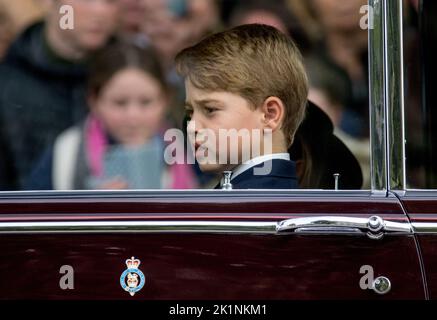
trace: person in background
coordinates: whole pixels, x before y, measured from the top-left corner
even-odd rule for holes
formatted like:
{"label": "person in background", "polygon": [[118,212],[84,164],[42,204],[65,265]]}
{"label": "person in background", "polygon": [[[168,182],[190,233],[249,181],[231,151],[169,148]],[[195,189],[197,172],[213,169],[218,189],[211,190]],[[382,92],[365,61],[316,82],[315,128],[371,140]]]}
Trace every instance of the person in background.
{"label": "person in background", "polygon": [[166,70],[172,69],[174,64],[174,59],[177,53],[184,48],[195,43],[214,29],[218,22],[218,15],[217,8],[214,0],[144,0],[146,7],[146,15],[144,19],[143,31],[157,50],[162,60],[164,66]]}
{"label": "person in background", "polygon": [[160,60],[164,68],[167,80],[171,89],[171,98],[169,116],[177,128],[182,129],[182,125],[185,115],[182,107],[185,101],[185,93],[183,79],[175,72],[174,63],[174,59],[177,53],[184,48],[193,44],[212,31],[218,23],[218,14],[216,5],[214,0],[144,0],[146,7],[143,27],[142,31],[147,38],[151,46],[155,48],[159,55]]}
{"label": "person in background", "polygon": [[42,19],[44,14],[43,5],[41,0],[16,0],[12,1],[8,0],[0,0],[0,7],[3,7],[4,12],[8,17],[10,21],[10,26],[12,29],[14,36],[15,36],[22,32],[26,28],[30,25]]}
{"label": "person in background", "polygon": [[[13,43],[0,66],[0,143],[3,147],[0,156],[0,168],[8,167],[8,176],[0,179],[0,189],[7,190],[21,189],[34,163],[54,140],[58,134],[84,117],[86,110],[84,84],[87,68],[86,62],[91,53],[105,45],[115,30],[118,18],[118,0],[97,0],[93,1],[75,0],[44,0],[46,10],[44,21],[32,25],[23,32]],[[60,8],[64,5],[72,5],[74,12],[74,30],[60,28]]]}
{"label": "person in background", "polygon": [[231,15],[230,24],[233,26],[258,23],[269,25],[286,34],[289,32],[288,28],[287,21],[290,16],[287,11],[287,7],[285,5],[281,5],[276,2],[275,3],[263,1],[254,1],[252,0],[247,2],[245,1],[235,8]]}
{"label": "person in background", "polygon": [[133,42],[144,47],[151,45],[150,40],[143,30],[147,14],[148,7],[147,4],[147,0],[120,0],[120,25],[118,29],[118,34],[120,38]]}
{"label": "person in background", "polygon": [[260,23],[272,26],[284,33],[291,36],[298,46],[304,56],[306,55],[311,46],[307,33],[302,26],[299,19],[296,17],[292,7],[287,4],[284,0],[274,1],[275,2],[264,0],[246,0],[242,1],[236,1],[236,3],[229,14],[229,22],[230,26],[234,26],[246,24]]}
{"label": "person in background", "polygon": [[[121,0],[121,23],[118,33],[121,38],[132,41],[143,47],[154,47],[163,66],[168,85],[167,94],[169,98],[169,105],[168,119],[176,128],[183,129],[183,123],[185,115],[182,107],[185,100],[185,93],[183,80],[177,74],[174,69],[174,58],[177,52],[195,42],[216,28],[219,22],[217,8],[215,0]],[[201,185],[209,183],[209,178],[197,171]]]}
{"label": "person in background", "polygon": [[146,15],[146,0],[120,0],[120,25],[121,33],[132,34],[134,35],[142,32],[142,28]]}
{"label": "person in background", "polygon": [[366,189],[370,188],[370,140],[365,138],[359,139],[350,135],[343,131],[340,127],[346,106],[350,103],[352,94],[352,85],[347,74],[341,68],[334,64],[330,64],[326,61],[313,56],[307,58],[305,63],[309,78],[310,87],[309,90],[309,100],[316,104],[328,115],[334,126],[334,133],[349,149],[358,161],[361,168],[363,179],[363,183],[362,188]]}
{"label": "person in background", "polygon": [[322,58],[328,61],[328,63],[335,63],[347,72],[352,84],[352,100],[350,104],[346,106],[342,123],[339,125],[343,130],[349,134],[359,138],[368,137],[368,98],[367,55],[368,35],[367,30],[360,27],[360,22],[364,15],[360,13],[361,6],[367,5],[367,0],[351,0],[347,1],[339,0],[312,0],[303,2],[312,9],[320,24],[322,32],[321,42],[318,49],[314,51]]}
{"label": "person in background", "polygon": [[176,164],[168,165],[164,158],[166,144],[163,137],[168,126],[165,120],[168,101],[166,91],[167,85],[159,61],[151,48],[146,48],[123,41],[116,41],[100,51],[92,58],[88,81],[88,99],[91,112],[84,122],[69,129],[58,136],[53,146],[42,158],[30,177],[27,188],[33,190],[54,189],[58,190],[97,189],[193,189],[196,185],[191,167],[182,157]]}
{"label": "person in background", "polygon": [[285,3],[296,18],[297,22],[306,38],[307,44],[306,53],[313,51],[315,46],[318,42],[322,34],[321,27],[317,20],[315,13],[306,5],[307,1],[295,0],[285,0]]}

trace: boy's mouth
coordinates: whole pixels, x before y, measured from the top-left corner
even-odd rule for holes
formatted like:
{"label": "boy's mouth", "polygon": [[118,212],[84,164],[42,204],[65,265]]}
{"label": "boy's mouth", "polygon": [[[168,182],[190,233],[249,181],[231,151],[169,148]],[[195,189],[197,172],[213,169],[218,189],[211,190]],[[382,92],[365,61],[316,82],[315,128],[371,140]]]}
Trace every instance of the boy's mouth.
{"label": "boy's mouth", "polygon": [[195,149],[195,155],[198,160],[209,156],[210,148],[203,143],[200,143],[196,142],[194,147]]}
{"label": "boy's mouth", "polygon": [[210,148],[205,144],[205,142],[203,141],[196,141],[194,145],[195,151],[197,152],[199,150],[205,150]]}
{"label": "boy's mouth", "polygon": [[200,148],[201,144],[201,143],[196,142],[195,145],[195,151],[196,153],[199,148]]}
{"label": "boy's mouth", "polygon": [[197,156],[198,153],[203,155],[208,148],[204,145],[200,143],[196,143],[195,146],[195,152]]}

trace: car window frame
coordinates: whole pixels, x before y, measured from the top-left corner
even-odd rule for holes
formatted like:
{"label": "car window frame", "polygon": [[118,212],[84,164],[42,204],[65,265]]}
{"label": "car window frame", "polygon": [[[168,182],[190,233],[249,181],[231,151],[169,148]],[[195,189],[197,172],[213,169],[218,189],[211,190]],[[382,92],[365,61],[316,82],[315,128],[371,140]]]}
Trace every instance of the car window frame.
{"label": "car window frame", "polygon": [[[403,5],[402,0],[369,0],[369,7],[371,8],[372,22],[368,30],[369,80],[370,145],[370,171],[371,189],[349,190],[305,189],[273,190],[266,189],[258,190],[245,190],[245,192],[254,194],[275,192],[279,194],[287,193],[288,195],[299,194],[312,194],[316,192],[328,196],[332,194],[344,193],[363,194],[387,195],[392,191],[399,192],[406,191],[405,146],[404,95],[403,36]],[[144,196],[157,193],[180,194],[199,196],[205,193],[228,192],[237,192],[233,190],[228,191],[199,189],[189,190],[154,189],[152,190],[111,190],[107,191],[95,190],[61,190],[41,191],[0,191],[0,199],[22,197],[64,197],[68,195],[74,197],[81,197],[116,196],[122,198],[140,194]]]}

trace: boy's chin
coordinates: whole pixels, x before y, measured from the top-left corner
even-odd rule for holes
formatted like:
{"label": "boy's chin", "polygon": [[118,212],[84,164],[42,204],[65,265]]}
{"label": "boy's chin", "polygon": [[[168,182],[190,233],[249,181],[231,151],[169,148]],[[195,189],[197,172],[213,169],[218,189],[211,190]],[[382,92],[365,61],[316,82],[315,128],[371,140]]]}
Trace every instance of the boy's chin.
{"label": "boy's chin", "polygon": [[223,172],[224,171],[231,170],[233,169],[231,168],[235,166],[229,166],[217,164],[200,164],[199,162],[199,167],[202,172],[205,173],[218,174],[222,174]]}

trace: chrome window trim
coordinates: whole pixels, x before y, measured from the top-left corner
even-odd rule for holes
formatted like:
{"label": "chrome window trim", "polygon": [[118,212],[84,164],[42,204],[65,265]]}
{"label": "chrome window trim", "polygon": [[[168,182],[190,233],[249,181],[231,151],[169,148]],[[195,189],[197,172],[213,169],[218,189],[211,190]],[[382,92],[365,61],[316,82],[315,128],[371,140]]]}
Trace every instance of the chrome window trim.
{"label": "chrome window trim", "polygon": [[384,79],[385,75],[384,60],[383,56],[384,52],[384,34],[383,27],[384,25],[383,4],[381,0],[369,0],[369,5],[373,10],[373,28],[368,30],[369,66],[369,101],[370,123],[370,146],[371,150],[370,154],[371,158],[371,190],[388,191],[387,180],[386,145],[385,122],[386,124],[385,103],[384,98],[385,94]]}
{"label": "chrome window trim", "polygon": [[386,0],[385,4],[386,36],[386,88],[387,92],[386,97],[386,107],[388,119],[387,121],[388,133],[387,140],[389,172],[389,190],[406,190],[406,183],[405,128],[404,83],[403,31],[403,0]]}
{"label": "chrome window trim", "polygon": [[243,197],[260,199],[260,197],[291,198],[301,197],[305,198],[310,197],[340,197],[363,198],[373,197],[378,198],[387,197],[387,194],[378,190],[329,190],[307,189],[286,190],[270,189],[244,190],[228,190],[201,189],[183,190],[152,189],[150,190],[81,190],[57,191],[30,191],[0,192],[0,204],[2,201],[25,200],[57,200],[66,199],[70,200],[77,199],[117,199],[121,200],[134,199],[156,199],[157,197],[164,198],[184,198],[195,197],[196,199],[209,198],[232,198]]}
{"label": "chrome window trim", "polygon": [[405,155],[404,95],[403,36],[403,5],[402,0],[369,0],[369,4],[373,9],[373,29],[369,29],[369,89],[371,164],[371,182],[372,190],[384,190],[388,192],[392,190],[406,190]]}

